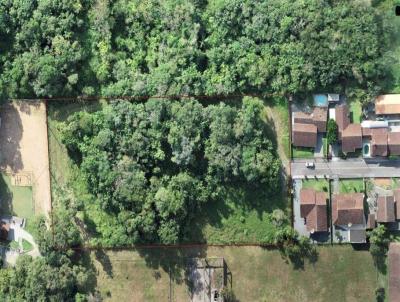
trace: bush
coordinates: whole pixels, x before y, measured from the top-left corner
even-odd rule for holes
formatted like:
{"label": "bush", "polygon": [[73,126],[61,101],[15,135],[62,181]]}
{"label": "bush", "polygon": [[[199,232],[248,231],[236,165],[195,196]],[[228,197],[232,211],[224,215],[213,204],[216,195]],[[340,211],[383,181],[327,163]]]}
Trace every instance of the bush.
{"label": "bush", "polygon": [[327,126],[327,138],[328,144],[332,145],[336,143],[338,140],[338,127],[336,123],[333,119],[329,119]]}

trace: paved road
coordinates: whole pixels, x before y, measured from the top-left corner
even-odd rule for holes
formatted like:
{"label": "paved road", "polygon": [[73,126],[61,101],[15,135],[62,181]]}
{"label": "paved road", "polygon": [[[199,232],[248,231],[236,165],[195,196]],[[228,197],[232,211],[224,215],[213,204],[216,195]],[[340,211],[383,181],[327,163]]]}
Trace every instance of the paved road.
{"label": "paved road", "polygon": [[303,176],[323,178],[324,176],[330,178],[346,178],[369,177],[400,177],[400,160],[376,159],[365,160],[363,159],[353,159],[330,161],[315,159],[315,169],[309,169],[305,167],[305,163],[312,160],[294,160],[291,164],[291,170],[292,178],[305,178]]}

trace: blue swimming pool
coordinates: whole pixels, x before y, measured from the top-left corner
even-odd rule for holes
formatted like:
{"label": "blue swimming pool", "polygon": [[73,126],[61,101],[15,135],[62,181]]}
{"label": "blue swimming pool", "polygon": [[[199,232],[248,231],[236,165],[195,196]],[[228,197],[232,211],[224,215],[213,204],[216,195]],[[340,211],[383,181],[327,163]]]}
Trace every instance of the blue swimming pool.
{"label": "blue swimming pool", "polygon": [[323,107],[327,107],[328,105],[328,98],[326,94],[316,94],[313,96],[314,100],[314,106]]}

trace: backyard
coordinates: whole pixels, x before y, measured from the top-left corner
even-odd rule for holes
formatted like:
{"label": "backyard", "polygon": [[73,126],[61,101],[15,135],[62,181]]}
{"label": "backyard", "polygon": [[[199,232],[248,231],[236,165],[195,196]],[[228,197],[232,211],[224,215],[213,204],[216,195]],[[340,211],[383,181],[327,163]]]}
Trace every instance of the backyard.
{"label": "backyard", "polygon": [[361,123],[362,119],[362,108],[361,103],[357,100],[352,100],[349,105],[351,120],[352,123]]}
{"label": "backyard", "polygon": [[97,288],[105,299],[103,301],[159,301],[163,300],[178,301],[190,301],[188,286],[185,279],[185,264],[188,257],[224,257],[232,283],[232,289],[238,301],[305,301],[312,302],[323,301],[327,302],[346,301],[375,301],[375,289],[379,287],[386,288],[386,276],[378,273],[373,263],[373,259],[368,251],[356,251],[350,245],[336,246],[330,247],[318,247],[318,260],[314,263],[305,262],[302,268],[296,269],[282,258],[278,250],[271,250],[258,247],[225,247],[166,249],[140,249],[136,251],[104,252],[92,252],[90,256],[97,271]]}
{"label": "backyard", "polygon": [[2,202],[1,205],[1,211],[2,215],[12,215],[27,219],[28,220],[34,217],[34,208],[32,196],[32,187],[24,186],[13,186],[11,183],[11,176],[1,172],[0,181],[0,198]]}

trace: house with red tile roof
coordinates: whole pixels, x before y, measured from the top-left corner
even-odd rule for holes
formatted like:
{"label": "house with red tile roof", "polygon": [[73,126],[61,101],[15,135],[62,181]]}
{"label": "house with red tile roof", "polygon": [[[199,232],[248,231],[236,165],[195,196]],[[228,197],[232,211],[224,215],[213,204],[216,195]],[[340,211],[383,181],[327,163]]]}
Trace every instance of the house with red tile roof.
{"label": "house with red tile roof", "polygon": [[384,223],[393,222],[395,221],[395,208],[394,197],[392,196],[379,196],[377,202],[377,210],[376,221],[380,223]]}
{"label": "house with red tile roof", "polygon": [[341,138],[342,142],[342,151],[346,153],[350,152],[354,152],[358,149],[362,148],[362,136],[361,125],[359,124],[349,124],[342,132]]}
{"label": "house with red tile roof", "polygon": [[317,140],[317,128],[314,124],[310,124],[294,123],[292,128],[292,143],[294,146],[301,147],[310,147],[314,148],[316,146]]}
{"label": "house with red tile roof", "polygon": [[335,231],[339,229],[347,234],[347,241],[353,243],[362,243],[366,242],[366,225],[364,211],[364,194],[360,193],[345,193],[341,194],[333,194],[332,199],[332,224],[334,225]]}
{"label": "house with red tile roof", "polygon": [[313,189],[301,189],[300,194],[300,213],[301,217],[305,219],[305,223],[308,231],[311,233],[320,232],[324,232],[328,231],[327,206],[327,196],[325,192],[317,192]]}

